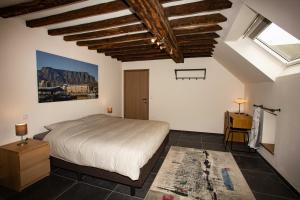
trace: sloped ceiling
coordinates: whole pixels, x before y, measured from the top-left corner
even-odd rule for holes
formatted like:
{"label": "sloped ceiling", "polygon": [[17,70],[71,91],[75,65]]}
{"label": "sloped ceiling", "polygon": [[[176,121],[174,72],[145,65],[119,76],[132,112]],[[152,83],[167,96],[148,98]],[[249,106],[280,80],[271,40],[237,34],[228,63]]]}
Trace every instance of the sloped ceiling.
{"label": "sloped ceiling", "polygon": [[[232,41],[237,44],[241,39],[239,40],[255,16],[256,11],[273,22],[283,27],[287,31],[291,33],[296,37],[300,35],[300,28],[296,19],[300,19],[300,13],[298,9],[300,6],[300,1],[293,0],[283,1],[263,0],[265,1],[257,0],[244,0],[233,24],[226,38],[217,47],[215,51],[214,58],[215,58],[244,83],[265,82],[271,82],[275,81],[277,77],[284,73],[287,68],[284,64],[278,61],[275,57],[270,55],[268,52],[263,50],[252,42],[246,55],[237,48],[228,44]],[[244,44],[243,49],[248,48]],[[242,46],[243,42],[240,42]],[[255,47],[257,51],[254,51]]]}
{"label": "sloped ceiling", "polygon": [[241,81],[244,83],[259,82],[269,82],[273,80],[259,70],[252,64],[246,59],[229,46],[225,43],[221,42],[216,49],[214,56],[214,58],[224,66],[235,76]]}
{"label": "sloped ceiling", "polygon": [[254,82],[264,82],[273,81],[267,75],[263,73],[255,66],[226,43],[225,41],[235,41],[239,39],[243,34],[250,24],[256,15],[256,14],[241,2],[237,2],[232,6],[238,7],[239,11],[234,18],[235,19],[232,23],[230,28],[226,36],[223,41],[219,43],[215,50],[214,58],[230,71],[234,75],[240,80],[245,83]]}

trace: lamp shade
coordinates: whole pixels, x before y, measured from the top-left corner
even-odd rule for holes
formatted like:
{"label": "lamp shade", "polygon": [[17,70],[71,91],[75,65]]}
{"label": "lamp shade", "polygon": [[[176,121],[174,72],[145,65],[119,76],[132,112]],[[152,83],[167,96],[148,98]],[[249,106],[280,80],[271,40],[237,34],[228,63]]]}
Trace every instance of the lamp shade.
{"label": "lamp shade", "polygon": [[247,100],[242,98],[238,98],[233,101],[238,104],[243,104],[247,102]]}
{"label": "lamp shade", "polygon": [[22,136],[27,134],[27,124],[25,123],[19,123],[21,124],[17,124],[15,125],[16,133],[17,136]]}

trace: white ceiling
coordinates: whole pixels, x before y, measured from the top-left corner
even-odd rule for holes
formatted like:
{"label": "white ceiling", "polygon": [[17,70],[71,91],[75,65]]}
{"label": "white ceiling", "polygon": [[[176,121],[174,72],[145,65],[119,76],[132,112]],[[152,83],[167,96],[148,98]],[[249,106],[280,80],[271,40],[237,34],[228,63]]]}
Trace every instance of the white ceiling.
{"label": "white ceiling", "polygon": [[[76,9],[112,1],[113,0],[90,0],[63,6],[56,8],[37,12],[20,16],[17,17],[22,19],[27,20],[44,17],[61,13]],[[116,12],[84,18],[55,24],[42,27],[42,28],[51,29],[64,27],[93,22],[126,15],[131,14],[131,12],[128,8],[128,10],[124,10]],[[228,18],[228,21],[220,24],[223,28],[223,30],[218,32],[222,39],[227,33],[230,26],[227,24],[231,24],[238,10],[234,5],[233,8],[229,9],[222,10],[221,13]],[[183,4],[199,1],[200,0],[179,0],[181,1],[176,1],[163,4],[164,7],[166,7]],[[12,4],[12,0],[0,0],[0,7],[3,7]],[[214,13],[217,12],[204,12],[200,14],[187,15],[190,16],[196,16]],[[26,2],[29,0],[16,0],[14,2]],[[182,16],[177,17],[170,17],[169,19],[181,18]],[[235,4],[234,2],[238,2],[241,0],[230,0]]]}
{"label": "white ceiling", "polygon": [[252,64],[246,59],[233,49],[225,43],[221,42],[216,49],[214,54],[214,58],[224,66],[235,76],[241,81],[244,83],[263,82],[270,82],[273,80],[259,70]]}
{"label": "white ceiling", "polygon": [[[264,74],[246,59],[225,43],[223,42],[232,26],[243,4],[243,2],[248,0],[230,0],[233,4],[232,8],[223,10],[220,12],[227,18],[226,22],[220,24],[223,28],[223,30],[217,33],[222,37],[218,39],[218,43],[215,50],[214,57],[222,64],[233,74],[237,77],[243,82],[258,82],[271,81],[269,77]],[[108,2],[113,0],[90,0],[82,2],[64,6],[58,7],[60,8],[51,9],[21,16],[17,17],[24,20],[28,20],[47,16],[56,14],[97,4]],[[75,20],[70,21],[42,27],[44,29],[50,29],[63,27],[75,25],[97,21],[131,14],[131,10],[122,10],[122,11],[106,14]],[[27,2],[29,0],[0,0],[0,7],[2,7],[14,4],[23,2]],[[183,4],[198,1],[200,0],[181,0],[179,1],[172,2],[162,5],[166,7]],[[217,12],[205,12],[207,13],[195,14],[197,15],[201,15],[213,13]],[[178,17],[172,17],[169,19],[180,18]],[[189,16],[195,16],[194,14]]]}

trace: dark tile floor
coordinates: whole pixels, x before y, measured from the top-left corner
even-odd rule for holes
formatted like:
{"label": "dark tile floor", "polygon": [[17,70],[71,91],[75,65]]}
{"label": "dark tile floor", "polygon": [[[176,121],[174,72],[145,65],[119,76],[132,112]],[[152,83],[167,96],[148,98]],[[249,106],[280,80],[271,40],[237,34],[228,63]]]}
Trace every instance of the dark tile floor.
{"label": "dark tile floor", "polygon": [[[0,187],[0,200],[8,199],[13,200],[17,199],[32,200],[52,200],[56,199],[61,200],[84,200],[140,200],[144,198],[156,175],[171,145],[181,146],[195,148],[201,148],[219,151],[224,151],[223,139],[222,135],[202,133],[203,134],[189,132],[177,131],[171,131],[169,143],[144,185],[142,189],[137,189],[135,197],[128,196],[130,192],[129,187],[122,185],[88,176],[83,176],[82,180],[78,181],[75,173],[61,169],[53,169],[50,176],[36,183],[19,193]],[[285,200],[300,199],[298,194],[292,191],[289,187],[263,159],[256,153],[250,153],[232,152],[235,159],[257,200]],[[239,150],[242,147],[236,146]]]}

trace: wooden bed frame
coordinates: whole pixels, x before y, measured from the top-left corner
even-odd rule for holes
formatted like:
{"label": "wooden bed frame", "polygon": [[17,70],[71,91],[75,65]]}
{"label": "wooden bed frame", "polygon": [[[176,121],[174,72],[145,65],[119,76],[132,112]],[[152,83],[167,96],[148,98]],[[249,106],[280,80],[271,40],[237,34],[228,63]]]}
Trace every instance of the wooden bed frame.
{"label": "wooden bed frame", "polygon": [[[167,135],[163,142],[158,149],[151,158],[140,170],[140,174],[139,179],[134,181],[127,177],[114,172],[110,172],[105,170],[93,167],[91,167],[79,165],[72,163],[50,156],[50,160],[51,166],[53,166],[61,168],[70,170],[76,172],[78,176],[78,179],[81,180],[82,174],[84,174],[104,179],[118,183],[126,185],[130,187],[130,192],[131,196],[135,196],[135,189],[137,188],[141,188],[155,165],[161,154],[164,150],[167,144],[169,139],[169,135]],[[43,139],[48,132],[46,132],[34,136],[33,138],[39,140],[43,140]]]}

